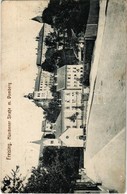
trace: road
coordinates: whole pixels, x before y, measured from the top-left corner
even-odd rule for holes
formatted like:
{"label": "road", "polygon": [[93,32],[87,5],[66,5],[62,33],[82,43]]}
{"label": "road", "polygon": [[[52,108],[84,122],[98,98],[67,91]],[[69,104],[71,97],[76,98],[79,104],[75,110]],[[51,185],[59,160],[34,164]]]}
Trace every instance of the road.
{"label": "road", "polygon": [[[126,29],[125,22],[126,24],[125,9],[125,0],[109,0],[107,10],[107,14],[104,18],[104,23],[100,22],[101,27],[101,31],[100,42],[97,36],[97,43],[94,52],[94,57],[92,65],[91,76],[91,83],[89,103],[88,111],[87,126],[87,140],[85,158],[85,166],[87,171],[87,175],[95,181],[101,181],[103,185],[111,189],[115,189],[121,192],[125,191],[125,132],[126,112],[125,105],[126,97],[125,84],[126,76],[125,72],[126,68],[126,58],[127,54],[126,43]],[[104,4],[101,8],[101,12],[105,13]]]}

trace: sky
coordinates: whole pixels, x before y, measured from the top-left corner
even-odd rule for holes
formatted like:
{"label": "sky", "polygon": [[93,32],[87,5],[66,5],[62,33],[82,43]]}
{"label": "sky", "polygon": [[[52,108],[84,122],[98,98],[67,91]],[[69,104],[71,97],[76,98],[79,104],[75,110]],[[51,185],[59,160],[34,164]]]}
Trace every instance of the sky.
{"label": "sky", "polygon": [[[11,169],[14,169],[16,165],[19,165],[22,175],[28,174],[32,166],[36,166],[38,164],[39,150],[40,146],[35,144],[31,144],[30,142],[41,138],[41,124],[43,117],[43,113],[42,109],[37,107],[31,102],[23,97],[26,93],[33,92],[33,89],[37,71],[36,63],[37,41],[35,41],[35,38],[38,34],[43,24],[30,20],[34,17],[41,14],[43,10],[49,2],[45,0],[41,1],[35,1],[3,1],[2,4],[2,64],[1,68],[2,90],[1,96],[2,102],[1,112],[2,114],[1,125],[2,129],[1,134],[2,137],[1,146],[2,151],[1,172],[2,177],[9,173]],[[11,110],[11,139],[9,140],[7,139],[8,133],[8,123],[9,119],[7,119],[8,113],[8,108],[12,109]],[[11,159],[9,160],[6,159],[8,150],[8,145],[10,142],[12,144],[11,149]],[[11,82],[11,99],[7,99],[8,93],[8,86]],[[11,100],[11,105],[7,104]]]}

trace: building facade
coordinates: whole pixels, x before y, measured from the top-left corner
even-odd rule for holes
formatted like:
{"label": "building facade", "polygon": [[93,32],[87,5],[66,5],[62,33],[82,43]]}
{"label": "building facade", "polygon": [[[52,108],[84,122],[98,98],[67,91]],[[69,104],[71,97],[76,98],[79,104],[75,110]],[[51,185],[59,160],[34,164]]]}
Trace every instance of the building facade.
{"label": "building facade", "polygon": [[61,91],[62,107],[62,123],[63,131],[67,130],[65,129],[74,128],[82,128],[82,103],[81,105],[82,97],[82,91],[80,90],[63,90]]}
{"label": "building facade", "polygon": [[60,91],[66,89],[74,89],[78,90],[79,88],[81,91],[82,87],[81,79],[83,76],[83,66],[82,64],[80,65],[66,65],[62,67],[57,70],[57,91]]}
{"label": "building facade", "polygon": [[38,74],[35,81],[35,86],[33,95],[33,99],[36,100],[48,99],[52,99],[53,98],[52,96],[52,92],[50,90],[51,86],[52,87],[54,80],[54,74],[43,70],[42,69],[41,67],[38,67]]}

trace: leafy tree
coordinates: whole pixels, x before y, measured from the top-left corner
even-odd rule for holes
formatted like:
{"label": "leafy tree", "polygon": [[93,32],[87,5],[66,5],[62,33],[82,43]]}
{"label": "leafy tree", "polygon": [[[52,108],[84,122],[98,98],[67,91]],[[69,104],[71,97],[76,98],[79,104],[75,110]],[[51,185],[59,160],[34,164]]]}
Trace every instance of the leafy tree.
{"label": "leafy tree", "polygon": [[46,113],[46,119],[51,122],[54,123],[56,120],[60,112],[60,108],[59,104],[60,106],[59,99],[54,99],[49,103],[49,107],[46,111],[47,115]]}
{"label": "leafy tree", "polygon": [[19,193],[23,192],[24,188],[24,183],[25,177],[24,179],[20,173],[20,170],[19,165],[18,167],[17,165],[15,170],[12,169],[11,171],[11,175],[8,175],[3,178],[2,185],[3,183],[2,189],[1,187],[2,192],[13,193]]}
{"label": "leafy tree", "polygon": [[69,117],[66,117],[69,119],[74,122],[76,122],[74,121],[78,118],[76,117],[80,114],[77,112],[76,113]]}
{"label": "leafy tree", "polygon": [[56,70],[56,66],[54,61],[53,63],[48,61],[49,60],[45,60],[41,65],[43,70],[46,71],[50,72],[54,72]]}
{"label": "leafy tree", "polygon": [[89,10],[90,4],[89,5],[90,1],[88,0],[85,1],[81,0],[77,1],[69,0],[61,0],[63,1],[58,0],[56,1],[50,1],[47,8],[43,11],[42,17],[44,22],[49,24],[53,27],[58,30],[67,30],[69,37],[71,36],[71,29],[73,29],[77,34],[85,30],[85,27],[87,22]]}
{"label": "leafy tree", "polygon": [[[76,180],[78,174],[79,164],[80,166],[81,149],[77,148],[73,148],[61,147],[62,148],[54,147],[45,147],[43,151],[43,156],[40,157],[39,166],[35,168],[35,167],[32,168],[30,176],[25,184],[23,184],[24,179],[23,179],[19,173],[19,168],[17,165],[16,170],[12,170],[12,172],[11,176],[6,176],[3,181],[3,185],[2,190],[3,192],[14,193],[70,193],[73,189],[75,180]],[[82,152],[83,154],[83,149]]]}

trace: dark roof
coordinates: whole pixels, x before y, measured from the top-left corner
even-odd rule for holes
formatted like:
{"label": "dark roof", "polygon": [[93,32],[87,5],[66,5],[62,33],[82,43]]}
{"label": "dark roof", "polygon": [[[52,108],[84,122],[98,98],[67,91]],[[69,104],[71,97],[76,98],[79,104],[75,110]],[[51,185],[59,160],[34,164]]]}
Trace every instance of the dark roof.
{"label": "dark roof", "polygon": [[40,76],[37,76],[35,82],[35,87],[34,91],[39,91],[40,81]]}
{"label": "dark roof", "polygon": [[90,0],[90,7],[88,19],[87,24],[98,24],[99,10],[99,0]]}
{"label": "dark roof", "polygon": [[41,131],[44,132],[45,132],[46,122],[46,120],[43,120],[42,122],[42,126]]}
{"label": "dark roof", "polygon": [[39,33],[38,47],[37,58],[36,64],[40,66],[41,65],[42,57],[43,46],[44,38],[44,24]]}
{"label": "dark roof", "polygon": [[56,138],[58,138],[62,133],[62,118],[61,111],[56,121],[55,126],[56,131],[55,134]]}
{"label": "dark roof", "polygon": [[96,37],[97,35],[97,24],[87,24],[86,28],[85,37],[85,38]]}
{"label": "dark roof", "polygon": [[57,87],[57,91],[59,91],[66,88],[66,66],[64,66],[62,67],[57,69],[57,85],[58,83]]}

